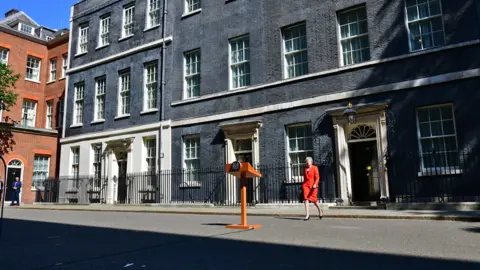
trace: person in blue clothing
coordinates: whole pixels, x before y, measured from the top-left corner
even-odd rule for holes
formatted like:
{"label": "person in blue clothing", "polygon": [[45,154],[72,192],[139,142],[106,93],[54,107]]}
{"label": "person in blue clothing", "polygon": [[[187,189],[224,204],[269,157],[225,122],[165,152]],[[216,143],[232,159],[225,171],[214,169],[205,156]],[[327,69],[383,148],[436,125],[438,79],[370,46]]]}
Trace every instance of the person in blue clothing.
{"label": "person in blue clothing", "polygon": [[19,182],[19,177],[17,177],[16,176],[15,181],[12,185],[13,190],[11,206],[15,205],[15,201],[16,203],[17,207],[18,206],[20,205],[20,201],[19,197],[22,185],[20,181]]}

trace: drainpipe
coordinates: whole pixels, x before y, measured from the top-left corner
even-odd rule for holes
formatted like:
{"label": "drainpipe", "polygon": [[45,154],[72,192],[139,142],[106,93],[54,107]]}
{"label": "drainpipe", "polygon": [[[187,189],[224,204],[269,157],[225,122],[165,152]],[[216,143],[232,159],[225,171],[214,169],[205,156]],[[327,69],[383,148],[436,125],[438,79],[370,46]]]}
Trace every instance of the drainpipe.
{"label": "drainpipe", "polygon": [[[69,75],[66,71],[64,98],[64,108],[62,117],[63,119],[62,132],[61,139],[65,138],[66,128],[67,123],[66,122],[66,116],[68,100]],[[70,20],[69,39],[67,57],[67,72],[70,67],[70,62],[72,53],[72,39],[74,30],[73,28],[73,24],[74,6],[72,6],[70,10]]]}
{"label": "drainpipe", "polygon": [[[160,97],[160,104],[161,108],[160,117],[160,122],[164,122],[164,106],[165,106],[164,102],[165,100],[164,95],[166,82],[165,81],[166,47],[165,36],[166,38],[166,26],[168,10],[167,8],[168,0],[163,0],[163,7],[162,30],[162,37],[161,37],[163,41],[162,46],[161,76]],[[158,170],[161,171],[161,166],[162,162],[160,161],[164,158],[162,153],[163,145],[163,140],[161,132],[163,125],[160,128],[159,140],[160,139],[159,147],[158,164]]]}

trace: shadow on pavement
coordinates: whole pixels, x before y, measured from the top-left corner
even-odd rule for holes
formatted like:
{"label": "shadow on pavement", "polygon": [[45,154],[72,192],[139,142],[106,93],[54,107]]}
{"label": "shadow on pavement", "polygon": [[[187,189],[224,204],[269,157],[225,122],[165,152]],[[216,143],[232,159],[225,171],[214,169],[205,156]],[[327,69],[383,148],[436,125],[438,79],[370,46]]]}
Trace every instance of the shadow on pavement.
{"label": "shadow on pavement", "polygon": [[465,231],[475,233],[480,233],[480,227],[471,227],[473,228],[468,228],[462,229]]}
{"label": "shadow on pavement", "polygon": [[3,237],[0,241],[0,269],[89,269],[153,269],[256,269],[350,269],[354,268],[371,269],[480,269],[480,263],[394,255],[298,246],[242,241],[242,234],[261,233],[261,231],[233,231],[221,230],[219,234],[202,237],[96,227],[82,226],[11,219],[5,219]]}
{"label": "shadow on pavement", "polygon": [[204,223],[200,225],[209,226],[226,226],[230,224],[227,223]]}

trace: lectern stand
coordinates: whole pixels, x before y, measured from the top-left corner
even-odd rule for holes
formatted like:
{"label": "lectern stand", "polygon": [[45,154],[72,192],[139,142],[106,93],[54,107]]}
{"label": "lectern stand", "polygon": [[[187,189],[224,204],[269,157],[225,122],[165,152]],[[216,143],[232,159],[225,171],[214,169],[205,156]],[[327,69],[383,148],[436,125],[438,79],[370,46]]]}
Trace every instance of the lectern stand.
{"label": "lectern stand", "polygon": [[227,225],[226,228],[233,229],[249,230],[254,229],[258,229],[262,227],[261,225],[249,225],[247,222],[247,207],[246,203],[247,197],[247,178],[261,177],[262,175],[258,172],[251,166],[249,162],[234,162],[231,164],[226,164],[226,172],[231,175],[235,176],[237,179],[241,181],[241,194],[240,192],[241,200],[241,223],[237,224]]}

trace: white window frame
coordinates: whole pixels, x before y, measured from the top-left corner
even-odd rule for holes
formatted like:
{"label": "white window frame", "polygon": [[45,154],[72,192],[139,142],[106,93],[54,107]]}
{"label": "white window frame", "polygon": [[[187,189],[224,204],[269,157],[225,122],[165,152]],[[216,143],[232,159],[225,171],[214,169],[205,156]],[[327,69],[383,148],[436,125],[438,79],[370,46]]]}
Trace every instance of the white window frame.
{"label": "white window frame", "polygon": [[188,14],[193,13],[199,10],[201,10],[201,0],[185,0],[184,3],[185,5],[184,10],[184,14]]}
{"label": "white window frame", "polygon": [[[79,177],[80,173],[80,147],[78,146],[74,146],[76,147],[71,147],[71,153],[70,172],[71,176],[75,177],[76,180]],[[76,174],[75,172],[76,170]]]}
{"label": "white window frame", "polygon": [[49,82],[51,82],[56,81],[56,77],[57,63],[57,58],[52,58],[54,59],[50,59],[50,70],[49,77],[50,75]]}
{"label": "white window frame", "polygon": [[62,77],[60,78],[65,78],[68,64],[68,54],[63,54],[62,57]]}
{"label": "white window frame", "polygon": [[[283,63],[283,75],[284,79],[289,79],[298,77],[303,76],[309,74],[308,48],[307,31],[306,22],[302,22],[290,26],[284,27],[282,30],[282,41]],[[286,35],[286,31],[290,31],[293,29],[299,28],[304,26],[305,30],[305,42],[306,48],[294,51],[288,52],[287,53],[286,45],[286,41],[285,37]],[[290,55],[300,54],[302,53],[305,52],[306,54],[307,59],[306,64],[307,69],[304,74],[289,76],[288,69],[289,67],[287,57]],[[302,37],[301,35],[300,38]]]}
{"label": "white window frame", "polygon": [[[200,136],[196,135],[183,136],[182,149],[182,165],[184,172],[183,179],[181,187],[195,187],[200,185],[200,175],[195,175],[195,171],[201,170],[200,158],[201,144]],[[195,150],[195,156],[193,159],[191,156],[187,158],[187,153],[186,155],[187,147],[187,141],[196,141]],[[187,161],[194,161],[198,162],[198,168],[193,170],[189,169],[187,165]],[[189,148],[192,149],[192,147]]]}
{"label": "white window frame", "polygon": [[[23,101],[22,108],[22,118],[21,125],[22,127],[35,128],[36,124],[36,115],[38,102],[35,100],[28,99],[24,99]],[[24,110],[28,110],[27,112]]]}
{"label": "white window frame", "polygon": [[[146,111],[157,110],[157,102],[158,80],[158,67],[157,63],[149,63],[144,65],[144,87],[143,85],[144,91],[144,99],[143,110]],[[153,74],[150,73],[151,69],[153,69]]]}
{"label": "white window frame", "polygon": [[[22,23],[18,23],[18,31],[32,35],[34,35],[35,29],[33,26],[26,24]],[[22,28],[22,26],[28,27],[30,28],[30,32],[24,31]]]}
{"label": "white window frame", "polygon": [[[35,190],[40,189],[41,191],[44,187],[43,183],[39,184],[40,181],[44,181],[48,179],[49,175],[50,163],[50,156],[42,155],[35,155],[34,158],[33,168],[32,181],[32,189]],[[38,162],[40,162],[43,164],[38,164]]]}
{"label": "white window frame", "polygon": [[[119,74],[118,89],[118,104],[117,117],[129,116],[130,115],[131,95],[131,72],[129,71],[124,71]],[[127,79],[128,77],[128,81],[126,84],[123,79]]]}
{"label": "white window frame", "polygon": [[100,77],[96,78],[95,83],[95,96],[94,105],[95,103],[94,112],[94,121],[101,121],[105,120],[105,105],[106,87],[107,89],[106,82],[107,84],[105,75],[104,77]]}
{"label": "white window frame", "polygon": [[46,129],[52,129],[53,127],[53,100],[50,100],[46,102],[46,123],[45,125]]}
{"label": "white window frame", "polygon": [[[102,156],[103,148],[102,143],[96,143],[91,145],[92,147],[92,174],[94,178],[93,185],[96,189],[100,187],[100,181],[99,181],[102,177],[102,161],[103,163]],[[96,147],[100,145],[101,147],[99,148]]]}
{"label": "white window frame", "polygon": [[[454,174],[458,174],[462,173],[460,164],[461,160],[459,154],[460,156],[460,151],[458,145],[458,139],[457,134],[455,114],[454,105],[451,103],[444,104],[440,104],[428,106],[420,107],[416,108],[415,113],[417,132],[417,142],[419,147],[420,169],[419,175],[431,175]],[[435,167],[425,167],[423,155],[424,153],[421,140],[424,139],[445,138],[448,137],[453,137],[455,140],[455,146],[459,160],[459,166]],[[448,107],[451,109],[454,135],[445,135],[443,129],[443,123],[444,119],[440,115],[440,120],[433,121],[429,120],[428,123],[437,122],[442,122],[442,135],[437,135],[426,137],[421,137],[420,123],[418,115],[419,110],[425,109],[436,108],[441,108],[444,107]],[[443,154],[447,155],[448,150],[444,150]]]}
{"label": "white window frame", "polygon": [[[134,15],[135,9],[135,5],[130,5],[123,8],[123,14],[122,25],[121,38],[126,38],[130,37],[134,35],[134,20],[135,16]],[[127,33],[130,32],[131,30],[131,33]]]}
{"label": "white window frame", "polygon": [[75,84],[74,89],[75,87],[74,98],[74,104],[73,121],[74,125],[82,125],[83,123],[84,103],[85,85],[83,81],[79,83]]}
{"label": "white window frame", "polygon": [[[409,21],[408,15],[407,0],[404,0],[404,13],[405,23],[408,35],[408,43],[410,51],[411,52],[416,52],[437,48],[443,46],[445,46],[446,43],[445,26],[443,15],[443,7],[441,2],[443,2],[441,0],[437,0],[439,2],[440,10],[440,14],[432,16],[427,16],[427,17],[415,20]],[[409,24],[424,21],[430,21],[430,27],[431,25],[431,20],[436,18],[440,18],[441,20],[442,25],[443,45],[434,45],[430,47],[425,48],[422,41],[422,48],[415,51],[412,47],[412,42],[411,44],[412,37],[410,28]],[[435,1],[437,1],[435,0],[426,0],[427,2],[429,12],[430,14],[430,2]],[[417,8],[418,6],[418,1],[416,6]],[[433,38],[432,37],[432,42],[434,42]],[[432,35],[433,32],[429,33]]]}
{"label": "white window frame", "polygon": [[108,46],[110,43],[109,39],[110,25],[110,15],[106,15],[101,17],[100,16],[99,27],[98,47],[98,48]]}
{"label": "white window frame", "polygon": [[[200,94],[201,88],[200,90],[201,84],[201,53],[200,49],[190,51],[184,53],[184,66],[183,64],[184,70],[184,99],[189,99],[193,98],[198,97],[202,94]],[[188,60],[186,60],[192,57],[192,56],[196,56],[197,60],[196,65],[196,72],[187,74],[187,66]],[[198,76],[198,95],[193,95],[193,89],[192,91],[188,91],[189,87],[188,80]],[[190,65],[193,65],[191,61],[193,60],[190,60]]]}
{"label": "white window frame", "polygon": [[[229,85],[230,89],[238,89],[247,87],[251,85],[251,79],[250,74],[251,76],[250,63],[250,39],[249,34],[234,38],[229,40]],[[244,66],[248,68],[249,72],[243,75],[247,77],[248,82],[245,85],[234,87],[235,80],[234,75],[234,70],[240,66]],[[243,42],[243,61],[237,62],[233,62],[233,57],[234,51],[238,53],[241,50],[238,50],[238,42]],[[246,48],[245,46],[245,41],[249,42]],[[236,79],[240,82],[239,78]],[[233,49],[235,45],[235,50]]]}
{"label": "white window frame", "polygon": [[79,26],[79,34],[77,51],[77,55],[79,55],[88,53],[88,38],[89,26],[87,25],[83,25]]}
{"label": "white window frame", "polygon": [[[156,173],[157,171],[157,138],[155,137],[147,137],[142,141],[144,141],[145,161],[145,171],[151,173]],[[151,162],[153,162],[153,166],[151,166]]]}
{"label": "white window frame", "polygon": [[0,63],[8,64],[9,51],[11,51],[8,48],[0,47]]}
{"label": "white window frame", "polygon": [[[342,11],[337,13],[337,22],[338,38],[340,61],[340,66],[348,66],[366,62],[371,60],[370,44],[369,35],[369,29],[367,7],[364,5]],[[349,22],[345,25],[348,25],[350,31],[350,26],[356,24],[354,25],[359,25],[359,23],[365,21],[367,29],[367,32],[365,33],[353,36],[349,36],[344,38],[342,36],[342,26],[340,20],[341,15],[354,12],[358,12],[360,10],[364,10],[366,14],[365,20],[357,20],[354,22]],[[343,49],[343,41],[358,39],[362,38],[366,37],[368,41],[368,47],[364,47],[360,49],[348,51],[347,53],[352,55],[352,63],[345,63],[345,59]],[[368,50],[368,59],[363,59],[358,62],[353,62],[353,52],[358,51],[362,51],[366,49]]]}
{"label": "white window frame", "polygon": [[[298,164],[294,164],[291,159],[290,154],[306,153],[305,157],[313,157],[313,132],[311,123],[300,123],[289,125],[285,127],[286,147],[286,155],[287,173],[287,177],[286,181],[289,182],[299,182],[299,183],[303,182],[303,167],[304,161],[300,160]],[[289,128],[298,128],[300,127],[307,128],[309,127],[311,131],[310,138],[312,145],[311,150],[304,150],[290,151],[290,143]],[[296,139],[297,143],[299,139],[306,140],[309,138],[308,136],[300,137],[297,135]],[[294,176],[293,169],[298,170],[298,175]],[[306,144],[305,147],[306,149]]]}
{"label": "white window frame", "polygon": [[[25,78],[27,80],[35,82],[40,82],[41,61],[41,59],[40,58],[29,55],[27,57],[27,62]],[[37,76],[34,75],[37,74]],[[29,76],[30,73],[30,78]]]}
{"label": "white window frame", "polygon": [[[146,29],[148,29],[156,27],[160,25],[161,16],[160,5],[160,0],[148,0],[147,6],[146,19]],[[155,18],[159,21],[155,23]]]}

